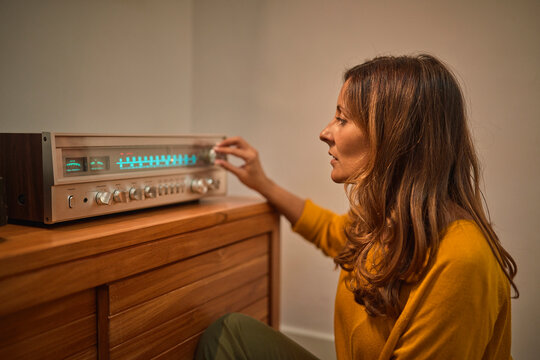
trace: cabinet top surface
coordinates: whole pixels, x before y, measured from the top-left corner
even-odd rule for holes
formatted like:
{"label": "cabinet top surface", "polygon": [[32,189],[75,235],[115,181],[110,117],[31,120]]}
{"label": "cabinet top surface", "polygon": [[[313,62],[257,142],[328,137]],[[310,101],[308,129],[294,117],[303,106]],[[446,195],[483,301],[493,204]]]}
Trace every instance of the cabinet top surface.
{"label": "cabinet top surface", "polygon": [[271,208],[264,200],[256,198],[228,196],[202,199],[199,203],[181,204],[83,220],[46,226],[9,224],[0,228],[0,277],[17,272],[31,269],[31,265],[23,263],[31,260],[37,254],[42,258],[49,256],[59,261],[65,261],[80,257],[87,256],[161,238],[221,224],[226,222],[271,212]]}

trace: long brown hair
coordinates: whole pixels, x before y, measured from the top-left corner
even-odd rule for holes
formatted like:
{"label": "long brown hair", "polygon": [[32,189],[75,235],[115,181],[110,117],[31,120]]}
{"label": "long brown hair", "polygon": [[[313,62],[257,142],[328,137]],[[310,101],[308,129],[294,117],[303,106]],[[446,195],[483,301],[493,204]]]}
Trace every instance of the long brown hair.
{"label": "long brown hair", "polygon": [[400,290],[405,282],[422,276],[435,258],[443,232],[455,214],[455,209],[462,209],[478,225],[515,291],[517,297],[519,293],[513,281],[517,271],[516,263],[502,246],[484,211],[480,186],[480,168],[468,128],[462,92],[454,76],[442,62],[430,55],[378,57],[350,69],[344,75],[346,106],[354,122],[366,132],[370,143],[369,163],[349,179],[346,186],[350,204],[351,225],[347,230],[348,242],[334,262],[350,273],[348,285],[358,303],[365,305],[369,314],[397,317],[402,309],[399,299]]}

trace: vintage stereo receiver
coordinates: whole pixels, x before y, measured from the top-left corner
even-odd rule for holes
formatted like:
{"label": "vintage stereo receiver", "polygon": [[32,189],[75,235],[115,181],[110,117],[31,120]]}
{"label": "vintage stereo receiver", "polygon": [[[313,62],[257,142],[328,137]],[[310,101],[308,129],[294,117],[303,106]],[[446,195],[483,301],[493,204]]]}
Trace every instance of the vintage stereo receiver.
{"label": "vintage stereo receiver", "polygon": [[8,218],[13,219],[35,221],[48,224],[70,220],[194,200],[211,195],[225,195],[227,186],[226,170],[214,165],[216,155],[212,147],[225,137],[216,135],[167,135],[163,136],[145,135],[123,135],[69,134],[45,132],[28,134],[0,133],[0,175],[5,181]]}

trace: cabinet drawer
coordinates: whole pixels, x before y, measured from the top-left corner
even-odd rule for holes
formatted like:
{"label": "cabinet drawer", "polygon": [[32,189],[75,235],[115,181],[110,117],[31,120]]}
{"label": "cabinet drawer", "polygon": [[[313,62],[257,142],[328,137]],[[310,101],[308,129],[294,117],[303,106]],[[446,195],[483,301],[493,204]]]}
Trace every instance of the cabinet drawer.
{"label": "cabinet drawer", "polygon": [[126,309],[179,288],[230,268],[244,263],[258,256],[269,253],[269,235],[262,235],[194,257],[110,284],[109,289],[110,305],[109,314],[113,315]]}
{"label": "cabinet drawer", "polygon": [[185,354],[192,355],[201,332],[213,321],[228,312],[242,312],[264,321],[268,321],[270,284],[270,234],[264,234],[236,242],[230,245],[186,259],[109,284],[100,294],[101,304],[104,300],[109,305],[101,310],[107,312],[99,317],[107,323],[99,327],[106,330],[110,358],[117,359],[149,358],[154,356],[183,358]]}
{"label": "cabinet drawer", "polygon": [[[185,342],[189,339],[201,333],[211,323],[224,314],[231,312],[238,312],[268,295],[268,276],[264,276],[231,291],[225,296],[215,298],[182,315],[172,318],[149,331],[147,331],[116,346],[111,348],[110,359],[148,359],[166,352]],[[184,346],[191,346],[189,350],[179,346],[177,350],[181,352],[189,352],[194,343],[190,342]]]}
{"label": "cabinet drawer", "polygon": [[96,350],[96,304],[95,291],[92,289],[29,308],[0,318],[0,359],[35,359],[38,353],[40,359],[55,359],[69,355],[75,356],[85,352],[95,359]]}

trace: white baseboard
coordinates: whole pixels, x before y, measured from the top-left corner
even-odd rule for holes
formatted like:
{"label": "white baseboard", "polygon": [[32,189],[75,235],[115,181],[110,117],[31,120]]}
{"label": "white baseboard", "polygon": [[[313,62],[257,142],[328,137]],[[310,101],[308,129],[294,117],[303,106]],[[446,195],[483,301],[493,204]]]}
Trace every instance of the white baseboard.
{"label": "white baseboard", "polygon": [[316,356],[321,360],[336,360],[334,340],[334,335],[320,332],[312,331],[311,330],[282,325],[279,330]]}

